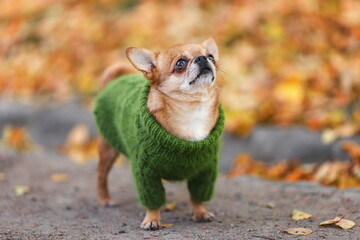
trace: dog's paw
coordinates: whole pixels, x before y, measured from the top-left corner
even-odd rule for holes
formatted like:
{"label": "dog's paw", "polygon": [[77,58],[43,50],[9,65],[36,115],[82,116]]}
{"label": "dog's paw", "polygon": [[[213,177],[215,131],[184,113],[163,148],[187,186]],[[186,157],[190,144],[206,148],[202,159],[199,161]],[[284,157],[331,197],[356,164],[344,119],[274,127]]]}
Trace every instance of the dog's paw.
{"label": "dog's paw", "polygon": [[111,199],[99,199],[98,201],[100,205],[100,206],[107,207],[116,207],[118,204],[114,201]]}
{"label": "dog's paw", "polygon": [[213,213],[209,212],[204,212],[200,213],[196,213],[192,215],[194,216],[192,217],[193,221],[198,222],[211,222],[215,217],[215,215]]}
{"label": "dog's paw", "polygon": [[154,220],[145,222],[143,222],[140,227],[143,229],[148,230],[156,230],[160,229],[161,226],[160,221]]}

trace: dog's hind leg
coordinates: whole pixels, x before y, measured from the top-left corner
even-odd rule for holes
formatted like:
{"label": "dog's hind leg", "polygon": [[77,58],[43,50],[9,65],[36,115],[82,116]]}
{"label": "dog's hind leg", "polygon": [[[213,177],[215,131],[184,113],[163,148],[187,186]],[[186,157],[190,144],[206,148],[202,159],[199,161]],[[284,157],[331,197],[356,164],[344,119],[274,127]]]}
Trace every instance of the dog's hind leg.
{"label": "dog's hind leg", "polygon": [[97,169],[97,183],[98,201],[100,205],[105,206],[116,206],[115,202],[111,199],[108,188],[108,175],[116,159],[119,154],[116,150],[107,143],[103,137],[100,137],[98,143],[99,161]]}

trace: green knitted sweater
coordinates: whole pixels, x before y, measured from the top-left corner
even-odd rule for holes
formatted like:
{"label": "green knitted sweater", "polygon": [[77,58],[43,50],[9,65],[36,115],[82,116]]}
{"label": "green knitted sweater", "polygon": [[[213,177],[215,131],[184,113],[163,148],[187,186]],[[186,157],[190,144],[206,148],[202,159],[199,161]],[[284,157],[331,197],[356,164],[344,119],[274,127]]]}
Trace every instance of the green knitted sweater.
{"label": "green knitted sweater", "polygon": [[218,156],[220,138],[224,124],[224,113],[220,106],[219,117],[216,125],[208,137],[204,140],[191,142],[180,139],[170,134],[156,121],[147,108],[147,98],[149,90],[149,81],[140,75],[131,74],[122,76],[108,84],[104,90],[97,96],[94,112],[98,129],[107,142],[119,152],[127,156],[131,161],[132,169],[137,189],[138,197],[142,205],[150,209],[156,209],[165,204],[165,192],[161,180],[186,180],[190,194],[196,201],[209,201],[213,195],[215,182],[217,174]]}

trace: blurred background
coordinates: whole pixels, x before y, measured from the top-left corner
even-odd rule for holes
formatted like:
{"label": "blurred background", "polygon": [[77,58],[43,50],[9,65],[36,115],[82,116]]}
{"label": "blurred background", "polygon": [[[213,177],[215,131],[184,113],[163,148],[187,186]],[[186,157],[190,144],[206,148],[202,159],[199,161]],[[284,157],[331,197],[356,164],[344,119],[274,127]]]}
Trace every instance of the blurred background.
{"label": "blurred background", "polygon": [[124,54],[124,49],[132,45],[159,51],[179,42],[200,42],[212,36],[217,40],[220,52],[220,77],[226,81],[222,96],[222,101],[226,114],[226,128],[222,158],[221,169],[233,176],[241,174],[253,174],[274,179],[299,180],[316,180],[321,183],[343,187],[360,186],[360,139],[358,135],[360,128],[360,2],[356,0],[257,0],[219,0],[215,1],[195,0],[168,1],[164,0],[46,0],[38,1],[16,0],[2,0],[0,10],[0,128],[2,136],[2,151],[24,152],[39,147],[53,149],[79,163],[96,158],[96,133],[91,116],[91,103],[96,95],[98,78],[106,67],[119,61],[130,66]]}

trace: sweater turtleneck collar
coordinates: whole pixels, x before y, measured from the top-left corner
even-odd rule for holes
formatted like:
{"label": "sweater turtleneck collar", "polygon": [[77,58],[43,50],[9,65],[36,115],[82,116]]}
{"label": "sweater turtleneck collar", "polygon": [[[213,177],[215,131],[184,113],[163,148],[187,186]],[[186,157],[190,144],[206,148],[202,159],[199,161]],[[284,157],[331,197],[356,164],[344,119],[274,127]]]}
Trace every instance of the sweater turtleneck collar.
{"label": "sweater turtleneck collar", "polygon": [[151,84],[147,83],[141,93],[139,105],[139,113],[138,126],[147,132],[149,137],[160,144],[165,148],[170,149],[181,152],[199,151],[210,146],[210,145],[217,144],[222,132],[224,125],[224,114],[223,110],[221,106],[219,108],[219,116],[216,124],[213,129],[210,133],[209,136],[202,140],[198,141],[189,141],[183,140],[167,132],[156,120],[152,115],[149,110],[147,106],[147,99]]}

